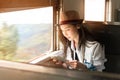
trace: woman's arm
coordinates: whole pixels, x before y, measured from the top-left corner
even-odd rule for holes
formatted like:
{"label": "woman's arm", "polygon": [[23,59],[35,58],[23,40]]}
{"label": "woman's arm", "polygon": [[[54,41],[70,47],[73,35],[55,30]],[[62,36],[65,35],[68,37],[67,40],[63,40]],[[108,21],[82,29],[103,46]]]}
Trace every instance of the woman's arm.
{"label": "woman's arm", "polygon": [[94,52],[92,56],[92,60],[93,66],[95,66],[97,71],[102,71],[104,68],[105,70],[105,68],[104,64],[106,60],[105,57],[104,46],[103,46],[99,43],[95,43],[97,44],[94,50]]}

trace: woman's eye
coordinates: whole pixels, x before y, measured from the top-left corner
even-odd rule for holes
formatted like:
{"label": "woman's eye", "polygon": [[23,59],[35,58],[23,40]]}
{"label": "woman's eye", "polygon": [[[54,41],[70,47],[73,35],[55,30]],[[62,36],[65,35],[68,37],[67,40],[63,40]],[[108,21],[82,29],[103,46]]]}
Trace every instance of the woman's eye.
{"label": "woman's eye", "polygon": [[71,29],[66,29],[66,31],[69,31]]}

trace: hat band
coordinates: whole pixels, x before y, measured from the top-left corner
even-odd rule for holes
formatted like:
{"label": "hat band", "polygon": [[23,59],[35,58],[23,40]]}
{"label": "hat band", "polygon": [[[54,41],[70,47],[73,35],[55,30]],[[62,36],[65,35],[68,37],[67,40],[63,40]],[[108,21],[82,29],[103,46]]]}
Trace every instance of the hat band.
{"label": "hat band", "polygon": [[70,20],[62,21],[61,20],[60,25],[69,24],[81,24],[83,20],[84,19],[80,19],[78,20]]}

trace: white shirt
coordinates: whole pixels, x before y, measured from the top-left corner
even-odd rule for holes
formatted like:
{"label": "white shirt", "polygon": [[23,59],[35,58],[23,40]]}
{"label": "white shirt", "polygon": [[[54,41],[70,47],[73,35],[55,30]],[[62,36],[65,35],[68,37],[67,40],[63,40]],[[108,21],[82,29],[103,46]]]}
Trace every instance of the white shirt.
{"label": "white shirt", "polygon": [[[73,52],[73,54],[74,56],[76,51],[79,61],[80,62],[86,65],[86,63],[91,64],[87,66],[89,68],[90,65],[93,65],[96,69],[98,71],[103,71],[101,70],[105,69],[104,62],[106,61],[104,51],[104,47],[100,45],[101,44],[96,41],[87,41],[86,44],[84,51],[82,48],[84,47],[82,45],[80,50],[77,46],[76,50],[73,45],[74,45],[72,41],[71,42],[71,49],[70,51],[70,47],[67,49],[67,53],[66,60],[70,60],[71,61],[72,60],[71,51],[72,50]],[[83,54],[84,52],[84,56]]]}

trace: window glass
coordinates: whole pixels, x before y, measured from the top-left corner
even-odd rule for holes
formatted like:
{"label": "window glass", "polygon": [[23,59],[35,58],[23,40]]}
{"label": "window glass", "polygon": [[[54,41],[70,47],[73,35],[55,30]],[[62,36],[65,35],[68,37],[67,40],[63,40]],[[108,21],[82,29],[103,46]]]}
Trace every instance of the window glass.
{"label": "window glass", "polygon": [[51,49],[51,42],[53,35],[52,37],[53,20],[53,8],[51,7],[47,7],[43,8],[33,9],[17,11],[12,12],[0,13],[0,59],[8,60],[13,61],[25,62],[40,55],[45,53]]}
{"label": "window glass", "polygon": [[105,14],[105,0],[85,0],[85,20],[88,21],[104,21],[105,19],[104,20]]}

